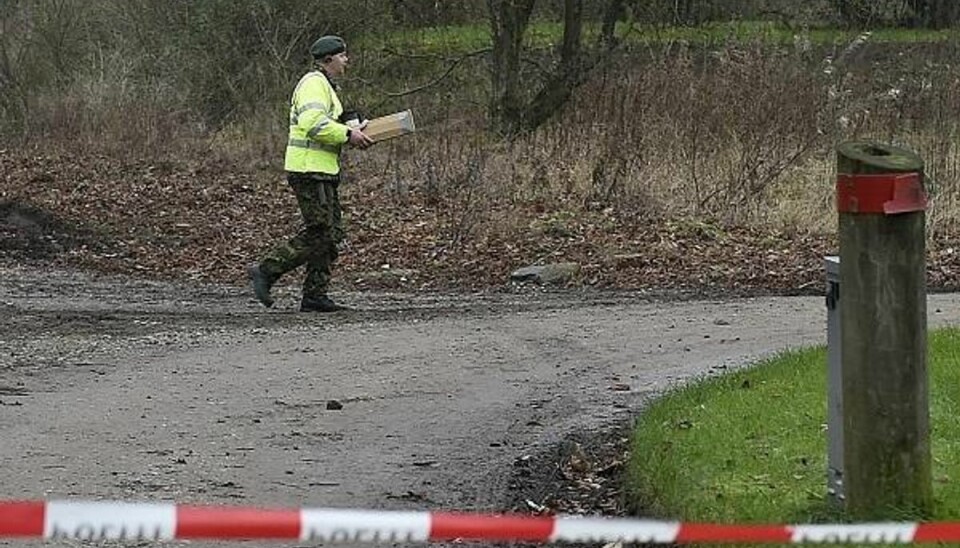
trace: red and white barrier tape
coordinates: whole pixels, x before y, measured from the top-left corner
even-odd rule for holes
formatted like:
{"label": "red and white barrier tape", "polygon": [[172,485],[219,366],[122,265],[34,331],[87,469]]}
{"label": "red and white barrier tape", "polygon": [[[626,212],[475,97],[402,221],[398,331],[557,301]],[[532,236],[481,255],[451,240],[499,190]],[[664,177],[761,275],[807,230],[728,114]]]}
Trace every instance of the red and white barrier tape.
{"label": "red and white barrier tape", "polygon": [[0,502],[0,537],[95,540],[236,540],[317,541],[325,543],[347,543],[416,542],[461,540],[548,543],[565,542],[720,543],[935,543],[960,541],[960,523],[885,523],[818,525],[734,525],[700,524],[634,519],[471,514],[325,509],[275,509],[110,502]]}

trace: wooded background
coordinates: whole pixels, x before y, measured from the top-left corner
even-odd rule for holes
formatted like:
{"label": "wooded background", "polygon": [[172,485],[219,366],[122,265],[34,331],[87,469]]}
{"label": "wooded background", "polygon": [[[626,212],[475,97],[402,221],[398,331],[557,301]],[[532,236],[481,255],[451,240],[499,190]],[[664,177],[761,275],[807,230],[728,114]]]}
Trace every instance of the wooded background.
{"label": "wooded background", "polygon": [[[349,41],[351,64],[340,94],[346,105],[372,117],[411,107],[418,121],[418,134],[345,155],[349,212],[354,246],[345,256],[357,268],[393,264],[433,265],[430,280],[506,271],[520,263],[564,257],[581,262],[596,284],[670,284],[678,271],[688,272],[695,282],[811,287],[821,279],[820,257],[835,236],[833,185],[836,145],[850,139],[867,139],[904,146],[922,155],[933,199],[928,215],[932,265],[955,260],[960,223],[960,55],[954,0],[461,0],[456,2],[416,0],[3,0],[0,4],[0,202],[35,207],[116,237],[123,251],[82,252],[99,268],[184,272],[220,279],[241,274],[235,267],[268,237],[283,238],[300,222],[282,181],[289,95],[310,62],[308,47],[320,34],[339,33]],[[225,217],[216,223],[194,223],[212,210]],[[957,279],[957,271],[936,266],[940,280]],[[741,234],[740,251],[731,252],[733,233]],[[760,266],[744,275],[740,263]]]}
{"label": "wooded background", "polygon": [[[581,79],[585,56],[597,64],[598,50],[581,45],[583,27],[604,25],[604,35],[613,36],[612,22],[650,27],[691,26],[730,20],[771,20],[796,30],[823,25],[847,28],[868,28],[878,26],[945,28],[954,25],[960,16],[960,3],[950,0],[689,0],[467,0],[452,2],[429,0],[334,0],[312,1],[270,0],[5,0],[0,5],[0,130],[5,139],[69,134],[76,126],[103,125],[118,116],[113,128],[124,139],[137,137],[147,126],[181,124],[209,132],[268,110],[271,117],[286,100],[291,83],[308,63],[307,49],[312,40],[326,32],[347,36],[365,63],[359,75],[385,89],[405,83],[404,71],[428,78],[433,67],[422,58],[411,60],[395,46],[408,33],[452,25],[473,26],[486,35],[492,50],[482,58],[493,77],[487,81],[473,80],[471,86],[489,86],[469,94],[489,101],[489,120],[503,131],[537,127],[558,110]],[[563,26],[555,63],[532,81],[522,77],[521,50],[530,26],[538,22],[555,22]],[[440,46],[432,54],[449,62],[466,51]]]}

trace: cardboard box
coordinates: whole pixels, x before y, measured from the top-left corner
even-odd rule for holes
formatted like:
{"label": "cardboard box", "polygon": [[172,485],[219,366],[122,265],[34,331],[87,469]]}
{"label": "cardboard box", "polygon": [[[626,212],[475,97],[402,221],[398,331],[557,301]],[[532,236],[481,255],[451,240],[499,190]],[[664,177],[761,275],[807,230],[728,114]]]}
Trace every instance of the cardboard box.
{"label": "cardboard box", "polygon": [[375,141],[381,141],[412,133],[416,130],[415,126],[412,111],[408,110],[370,120],[363,132]]}

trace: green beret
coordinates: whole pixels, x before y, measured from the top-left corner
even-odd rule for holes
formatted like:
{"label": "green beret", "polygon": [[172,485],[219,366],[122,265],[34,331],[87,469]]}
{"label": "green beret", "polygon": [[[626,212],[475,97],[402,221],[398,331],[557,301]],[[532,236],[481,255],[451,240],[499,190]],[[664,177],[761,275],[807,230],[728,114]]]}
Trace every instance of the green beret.
{"label": "green beret", "polygon": [[317,59],[321,59],[327,56],[339,54],[346,51],[346,45],[343,39],[338,36],[328,35],[320,38],[314,42],[310,49],[310,53]]}

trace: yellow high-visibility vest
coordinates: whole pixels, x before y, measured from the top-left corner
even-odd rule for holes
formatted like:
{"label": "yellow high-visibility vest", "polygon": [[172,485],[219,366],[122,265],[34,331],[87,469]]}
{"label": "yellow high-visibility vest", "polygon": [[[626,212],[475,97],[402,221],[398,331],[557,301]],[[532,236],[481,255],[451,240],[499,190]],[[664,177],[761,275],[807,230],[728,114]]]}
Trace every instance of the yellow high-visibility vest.
{"label": "yellow high-visibility vest", "polygon": [[348,127],[338,121],[343,111],[340,101],[333,87],[325,75],[319,71],[313,71],[303,76],[295,89],[291,100],[289,137],[285,157],[285,170],[289,172],[308,173],[321,173],[335,175],[340,172],[339,158],[342,145],[348,141]]}

